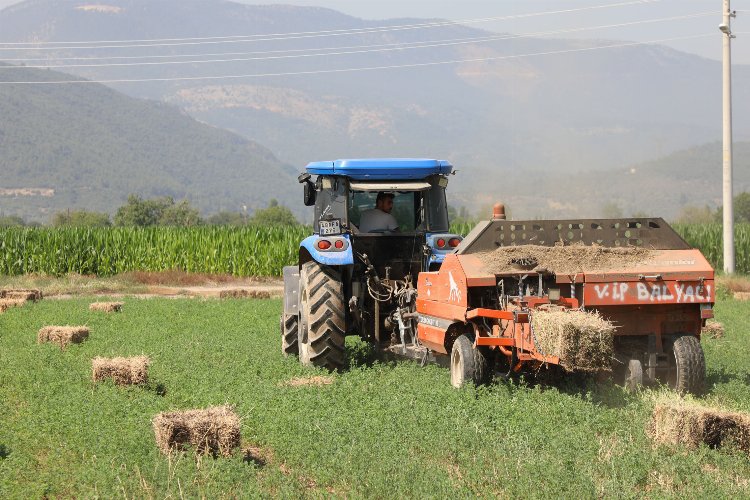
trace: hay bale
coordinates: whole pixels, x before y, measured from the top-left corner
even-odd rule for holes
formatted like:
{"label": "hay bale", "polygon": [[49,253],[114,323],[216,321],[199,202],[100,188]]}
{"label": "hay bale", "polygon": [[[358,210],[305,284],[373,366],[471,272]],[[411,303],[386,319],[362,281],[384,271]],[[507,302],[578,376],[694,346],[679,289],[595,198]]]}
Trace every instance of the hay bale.
{"label": "hay bale", "polygon": [[89,304],[89,310],[93,311],[112,312],[120,312],[124,303],[122,302],[97,302]]}
{"label": "hay bale", "polygon": [[702,335],[706,335],[712,338],[717,339],[724,337],[724,325],[720,322],[713,320],[708,320],[705,325],[702,329]]}
{"label": "hay bale", "polygon": [[37,338],[39,344],[49,342],[59,344],[62,349],[71,343],[82,343],[89,335],[89,331],[88,327],[82,326],[45,326],[39,330]]}
{"label": "hay bale", "polygon": [[652,418],[647,427],[647,433],[654,442],[659,444],[676,445],[681,444],[693,449],[703,443],[712,448],[728,447],[738,449],[744,452],[750,452],[750,415],[736,412],[728,412],[689,403],[685,401],[676,400],[657,403],[653,411]]}
{"label": "hay bale", "polygon": [[95,382],[111,378],[116,385],[142,385],[147,383],[148,375],[147,371],[150,364],[150,359],[146,356],[138,356],[127,358],[121,357],[109,358],[97,357],[92,360],[92,377]]}
{"label": "hay bale", "polygon": [[13,299],[19,299],[25,301],[37,301],[42,299],[42,294],[41,290],[37,289],[6,289],[1,291],[0,292],[0,298]]}
{"label": "hay bale", "polygon": [[741,300],[743,301],[750,300],[750,292],[746,292],[740,291],[738,292],[734,292],[733,297],[737,300]]}
{"label": "hay bale", "polygon": [[247,298],[266,299],[271,297],[270,291],[264,290],[234,289],[220,291],[219,298],[223,299],[230,298]]}
{"label": "hay bale", "polygon": [[231,406],[220,406],[204,409],[159,413],[152,420],[157,445],[162,452],[168,454],[175,449],[184,449],[189,445],[194,446],[197,454],[203,454],[210,453],[215,456],[219,454],[225,456],[231,455],[233,449],[240,446],[240,419]]}
{"label": "hay bale", "polygon": [[2,298],[0,301],[0,313],[4,312],[9,309],[15,307],[20,307],[24,305],[26,301],[25,299],[13,298]]}
{"label": "hay bale", "polygon": [[569,371],[587,371],[610,370],[613,353],[613,339],[615,328],[612,323],[602,318],[598,313],[578,310],[561,309],[551,310],[534,310],[531,316],[531,325],[535,337],[538,342],[537,348],[547,355],[559,356],[562,367]]}

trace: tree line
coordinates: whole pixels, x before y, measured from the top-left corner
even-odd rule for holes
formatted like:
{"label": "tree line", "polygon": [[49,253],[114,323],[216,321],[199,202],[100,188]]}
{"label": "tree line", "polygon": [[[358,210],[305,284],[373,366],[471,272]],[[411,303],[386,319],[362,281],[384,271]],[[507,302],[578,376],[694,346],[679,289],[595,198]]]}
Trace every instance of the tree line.
{"label": "tree line", "polygon": [[[169,196],[145,199],[137,195],[130,195],[125,204],[118,208],[113,218],[107,213],[85,210],[68,210],[55,213],[51,218],[50,224],[55,227],[148,227],[152,226],[191,227],[205,225],[220,225],[243,226],[249,225],[266,226],[297,226],[299,222],[288,208],[278,203],[276,199],[271,199],[266,208],[254,210],[251,214],[244,212],[221,211],[205,218],[186,200],[176,201]],[[0,227],[25,226],[39,226],[39,223],[27,223],[23,218],[13,215],[0,215]]]}

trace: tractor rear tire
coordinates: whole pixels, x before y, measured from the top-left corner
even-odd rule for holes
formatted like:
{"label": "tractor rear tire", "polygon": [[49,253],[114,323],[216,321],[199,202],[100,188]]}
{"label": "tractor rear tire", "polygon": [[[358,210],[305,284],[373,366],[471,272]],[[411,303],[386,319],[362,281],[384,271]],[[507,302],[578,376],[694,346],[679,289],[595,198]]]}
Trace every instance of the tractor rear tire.
{"label": "tractor rear tire", "polygon": [[450,365],[451,385],[456,388],[460,388],[472,382],[475,386],[485,384],[490,382],[493,374],[489,354],[482,349],[473,347],[473,341],[467,334],[461,334],[455,341],[451,350]]}
{"label": "tractor rear tire", "polygon": [[282,345],[282,354],[285,356],[298,356],[299,352],[298,347],[298,315],[282,314],[280,320],[280,325]]}
{"label": "tractor rear tire", "polygon": [[300,275],[300,319],[298,329],[298,349],[300,361],[303,365],[311,365],[326,368],[331,371],[343,368],[345,364],[345,338],[346,324],[343,287],[340,272],[334,268],[311,261],[303,264]]}
{"label": "tractor rear tire", "polygon": [[675,338],[671,345],[674,367],[669,379],[669,384],[672,389],[681,394],[690,393],[699,395],[704,391],[705,385],[705,373],[706,371],[704,353],[699,340],[695,335],[682,335]]}

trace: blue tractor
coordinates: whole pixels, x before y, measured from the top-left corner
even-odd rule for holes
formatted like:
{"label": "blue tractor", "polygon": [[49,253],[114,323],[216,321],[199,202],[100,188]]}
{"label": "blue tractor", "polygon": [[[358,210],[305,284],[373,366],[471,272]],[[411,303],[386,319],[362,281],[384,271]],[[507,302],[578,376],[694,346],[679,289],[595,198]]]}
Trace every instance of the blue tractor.
{"label": "blue tractor", "polygon": [[417,274],[438,269],[446,255],[459,245],[462,237],[450,233],[445,191],[453,166],[446,161],[427,159],[349,159],[345,160],[311,162],[297,180],[304,186],[304,204],[314,207],[313,234],[300,243],[298,265],[284,267],[285,297],[281,321],[282,353],[297,356],[302,364],[320,366],[335,371],[345,364],[344,336],[355,334],[384,350],[399,344],[406,354],[406,345],[414,345],[417,331],[416,294]]}

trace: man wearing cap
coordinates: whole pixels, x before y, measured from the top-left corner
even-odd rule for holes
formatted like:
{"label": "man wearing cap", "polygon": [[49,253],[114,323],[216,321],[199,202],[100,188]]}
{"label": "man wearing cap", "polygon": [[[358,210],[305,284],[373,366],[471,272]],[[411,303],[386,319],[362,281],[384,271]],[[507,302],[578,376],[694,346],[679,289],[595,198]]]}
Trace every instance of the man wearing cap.
{"label": "man wearing cap", "polygon": [[360,218],[359,231],[363,233],[373,232],[398,231],[398,223],[392,214],[394,193],[380,191],[377,196],[375,208],[363,211]]}

